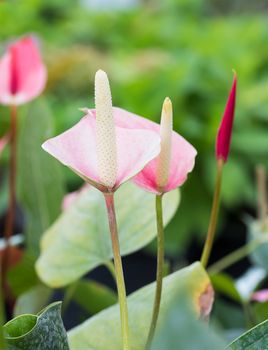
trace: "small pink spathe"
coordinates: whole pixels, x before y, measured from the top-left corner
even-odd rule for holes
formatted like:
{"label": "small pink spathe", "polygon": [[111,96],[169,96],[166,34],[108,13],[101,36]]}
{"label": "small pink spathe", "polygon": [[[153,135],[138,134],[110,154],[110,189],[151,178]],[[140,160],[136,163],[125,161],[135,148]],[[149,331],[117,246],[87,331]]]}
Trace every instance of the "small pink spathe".
{"label": "small pink spathe", "polygon": [[[63,133],[45,142],[41,147],[65,165],[69,167],[75,172],[92,185],[103,191],[107,191],[107,188],[101,184],[99,177],[96,144],[96,120],[90,113],[79,121],[75,126]],[[123,183],[134,176],[143,169],[145,165],[159,154],[160,150],[160,138],[156,133],[149,130],[129,130],[124,128],[118,127],[115,121],[117,152],[117,177],[114,186],[108,190],[114,191]],[[122,110],[115,110],[114,116],[117,121],[116,114]]]}
{"label": "small pink spathe", "polygon": [[[177,133],[173,131],[172,136],[172,144],[170,168],[169,180],[165,188],[160,191],[163,192],[168,192],[182,185],[186,181],[188,173],[192,171],[195,163],[195,159],[197,152],[193,146]],[[160,134],[160,125],[149,120],[119,108],[114,108],[114,116],[116,125],[123,128],[131,129],[150,130]],[[150,192],[159,194],[159,190],[156,181],[156,177],[157,159],[153,159],[148,163],[140,173],[135,176],[133,180],[137,185]],[[95,110],[92,109],[87,111],[95,116]]]}
{"label": "small pink spathe", "polygon": [[25,37],[9,46],[6,52],[0,60],[0,103],[6,105],[18,105],[26,103],[41,94],[45,86],[47,78],[47,71],[45,66],[42,62],[37,46],[33,38],[29,37]]}

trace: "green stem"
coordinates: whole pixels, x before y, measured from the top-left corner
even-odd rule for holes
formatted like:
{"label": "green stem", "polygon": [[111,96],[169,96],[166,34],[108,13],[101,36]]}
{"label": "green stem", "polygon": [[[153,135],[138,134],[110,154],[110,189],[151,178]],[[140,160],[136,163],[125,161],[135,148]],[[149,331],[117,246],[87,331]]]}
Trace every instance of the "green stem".
{"label": "green stem", "polygon": [[110,230],[111,236],[112,246],[114,258],[114,263],[118,296],[120,311],[121,323],[123,346],[123,350],[130,350],[129,337],[128,312],[126,295],[126,291],[122,263],[120,252],[119,240],[118,235],[114,202],[114,197],[113,193],[104,193],[107,210]]}
{"label": "green stem", "polygon": [[62,316],[64,315],[71,301],[76,290],[78,286],[78,280],[76,281],[67,287],[65,292],[63,301],[62,306]]}
{"label": "green stem", "polygon": [[162,289],[163,272],[164,262],[164,230],[163,221],[162,198],[162,194],[156,196],[156,207],[157,229],[157,266],[156,287],[154,303],[153,312],[150,327],[149,333],[146,345],[146,349],[150,348],[154,335],[157,323],[160,308]]}
{"label": "green stem", "polygon": [[227,268],[240,260],[244,258],[249,254],[254,251],[257,247],[265,242],[267,242],[267,238],[266,240],[262,239],[256,239],[254,240],[232,252],[221,259],[209,267],[208,272],[211,274],[216,274]]}
{"label": "green stem", "polygon": [[220,159],[217,163],[217,172],[216,181],[213,200],[212,208],[211,212],[210,221],[208,229],[206,241],[203,250],[201,260],[202,265],[205,267],[207,266],[211,252],[214,240],[218,218],[218,217],[220,198],[221,187],[222,173],[224,163],[222,159]]}
{"label": "green stem", "polygon": [[2,285],[4,289],[7,283],[6,280],[6,276],[8,268],[10,256],[10,239],[13,232],[14,226],[15,215],[16,187],[16,166],[17,134],[17,108],[15,105],[10,107],[10,147],[11,151],[10,151],[9,174],[9,200],[8,211],[4,231],[4,237],[6,241],[6,246],[3,253],[2,268]]}
{"label": "green stem", "polygon": [[116,274],[114,264],[110,261],[108,261],[104,264],[109,271],[113,278],[116,283]]}

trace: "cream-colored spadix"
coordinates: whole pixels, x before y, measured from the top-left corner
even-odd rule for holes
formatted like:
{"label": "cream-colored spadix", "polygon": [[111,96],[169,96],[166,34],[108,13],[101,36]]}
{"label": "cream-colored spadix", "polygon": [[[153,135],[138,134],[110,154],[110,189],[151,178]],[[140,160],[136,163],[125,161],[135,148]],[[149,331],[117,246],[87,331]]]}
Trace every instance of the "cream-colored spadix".
{"label": "cream-colored spadix", "polygon": [[116,182],[117,176],[117,156],[116,141],[114,117],[113,118],[112,100],[108,77],[104,71],[98,70],[95,76],[95,96],[96,118],[96,138],[97,158],[100,182],[109,188],[113,188]]}
{"label": "cream-colored spadix", "polygon": [[160,189],[165,187],[168,181],[170,172],[171,153],[171,149],[173,124],[173,117],[172,104],[171,100],[167,97],[164,101],[162,109],[161,120],[160,132],[161,142],[161,149],[160,153],[158,157],[156,175],[156,181],[157,185]]}

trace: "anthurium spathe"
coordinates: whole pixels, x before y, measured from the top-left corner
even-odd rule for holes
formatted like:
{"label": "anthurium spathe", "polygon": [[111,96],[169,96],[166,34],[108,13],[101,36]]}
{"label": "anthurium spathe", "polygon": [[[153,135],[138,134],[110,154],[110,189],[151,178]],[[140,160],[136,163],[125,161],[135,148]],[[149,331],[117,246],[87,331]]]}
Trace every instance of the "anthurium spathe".
{"label": "anthurium spathe", "polygon": [[[180,135],[176,132],[172,130],[172,107],[170,99],[167,98],[164,103],[162,114],[162,126],[149,120],[122,109],[118,108],[114,108],[114,116],[116,125],[122,128],[132,129],[149,130],[156,132],[161,138],[161,152],[158,157],[151,160],[137,176],[133,179],[136,184],[148,191],[158,194],[170,191],[182,185],[187,178],[187,174],[192,171],[195,161],[195,157],[197,153],[194,147]],[[93,109],[85,109],[89,115],[96,116],[96,111]],[[165,183],[163,183],[163,178],[165,178]],[[161,164],[158,163],[161,158]]]}
{"label": "anthurium spathe", "polygon": [[145,165],[159,154],[160,150],[160,138],[156,133],[150,130],[137,130],[120,127],[121,114],[125,117],[127,112],[120,109],[112,109],[111,98],[106,99],[103,104],[103,97],[99,97],[99,90],[102,93],[109,93],[106,89],[108,85],[108,80],[106,75],[102,70],[96,73],[95,85],[96,105],[97,114],[96,118],[90,113],[86,114],[75,126],[60,135],[45,142],[42,147],[48,152],[64,164],[69,167],[89,183],[104,192],[113,192],[123,183],[134,176],[143,169]]}
{"label": "anthurium spathe", "polygon": [[39,50],[35,41],[31,36],[27,36],[11,44],[7,49],[7,50],[0,60],[0,103],[6,105],[19,105],[28,102],[39,95],[43,90],[45,86],[47,78],[47,71],[45,65],[44,65],[40,56]]}

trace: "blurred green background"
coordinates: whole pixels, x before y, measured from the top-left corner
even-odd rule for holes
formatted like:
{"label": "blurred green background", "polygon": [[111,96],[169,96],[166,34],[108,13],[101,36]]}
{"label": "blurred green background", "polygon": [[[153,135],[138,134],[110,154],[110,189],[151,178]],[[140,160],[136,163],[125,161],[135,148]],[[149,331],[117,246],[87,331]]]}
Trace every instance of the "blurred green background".
{"label": "blurred green background", "polygon": [[[254,168],[260,162],[268,165],[268,139],[267,135],[268,117],[268,7],[264,1],[188,0],[107,1],[41,0],[0,1],[0,36],[2,53],[9,41],[26,33],[33,33],[38,37],[49,72],[49,82],[44,96],[54,117],[55,133],[59,133],[77,122],[82,115],[78,107],[93,106],[93,81],[95,71],[100,68],[106,70],[110,78],[114,104],[159,122],[163,99],[168,95],[174,103],[174,128],[197,148],[198,155],[195,169],[182,189],[182,202],[176,217],[169,226],[167,236],[167,249],[171,255],[185,252],[189,243],[196,238],[200,241],[204,239],[208,223],[215,176],[214,146],[216,133],[224,108],[232,80],[232,68],[238,72],[238,91],[236,115],[230,159],[225,168],[222,198],[223,204],[221,220],[224,224],[225,213],[243,206],[255,207]],[[68,190],[73,190],[82,183],[71,171],[65,170]],[[8,126],[8,116],[5,108],[0,108],[4,123],[1,127],[1,134]]]}

